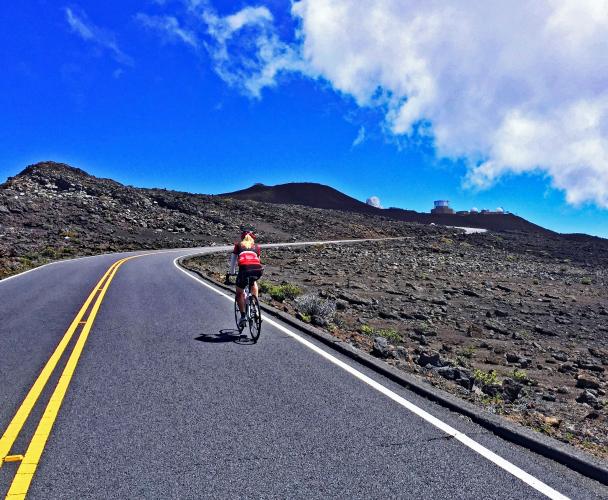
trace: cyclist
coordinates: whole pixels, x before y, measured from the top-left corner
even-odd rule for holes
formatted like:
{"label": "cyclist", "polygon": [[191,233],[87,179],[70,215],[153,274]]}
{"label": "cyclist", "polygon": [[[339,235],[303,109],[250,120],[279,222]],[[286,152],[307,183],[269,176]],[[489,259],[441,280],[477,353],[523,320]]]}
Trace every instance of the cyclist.
{"label": "cyclist", "polygon": [[[229,275],[234,275],[238,264],[238,272],[236,280],[236,291],[238,307],[241,315],[239,324],[242,328],[246,325],[247,319],[245,313],[245,298],[244,289],[247,285],[250,277],[258,279],[263,275],[263,269],[260,258],[261,252],[260,245],[255,243],[255,235],[252,229],[243,229],[241,235],[241,241],[235,244],[231,257],[229,274],[226,277],[226,281],[229,282]],[[254,281],[251,292],[257,299],[258,296],[258,289],[257,282]]]}

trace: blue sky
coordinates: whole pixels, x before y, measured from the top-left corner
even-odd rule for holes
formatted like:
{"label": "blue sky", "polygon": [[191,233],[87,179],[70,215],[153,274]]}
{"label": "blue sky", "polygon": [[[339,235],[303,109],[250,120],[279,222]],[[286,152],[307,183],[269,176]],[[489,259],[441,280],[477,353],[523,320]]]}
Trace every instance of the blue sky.
{"label": "blue sky", "polygon": [[[608,211],[603,206],[603,192],[592,192],[583,184],[604,168],[582,158],[576,174],[560,175],[568,166],[555,155],[539,157],[548,167],[537,168],[514,156],[503,158],[510,145],[488,141],[477,146],[475,129],[467,136],[429,101],[425,100],[425,120],[417,120],[413,128],[403,125],[403,102],[414,102],[410,94],[397,97],[398,80],[372,80],[379,71],[361,72],[350,82],[334,71],[341,62],[327,63],[326,52],[306,52],[306,44],[319,34],[315,29],[315,0],[307,0],[309,11],[295,15],[288,1],[251,2],[141,1],[74,2],[32,1],[0,5],[0,59],[3,72],[0,81],[0,179],[17,173],[28,164],[47,159],[69,163],[93,174],[136,186],[157,187],[204,193],[218,193],[244,188],[256,182],[272,184],[294,181],[322,182],[362,200],[375,194],[384,205],[428,211],[434,199],[449,199],[457,209],[502,207],[546,227],[562,232],[583,232],[608,237]],[[227,31],[231,15],[252,4],[267,9],[248,12],[244,27]],[[272,41],[273,60],[260,62],[255,52],[263,49],[261,38]],[[256,76],[273,64],[281,69],[266,82]],[[465,120],[468,112],[456,107],[451,115]],[[376,97],[385,90],[391,97],[383,100]],[[221,48],[228,48],[228,57],[221,56]],[[357,39],[358,48],[367,40]],[[336,38],[326,42],[335,47]]]}

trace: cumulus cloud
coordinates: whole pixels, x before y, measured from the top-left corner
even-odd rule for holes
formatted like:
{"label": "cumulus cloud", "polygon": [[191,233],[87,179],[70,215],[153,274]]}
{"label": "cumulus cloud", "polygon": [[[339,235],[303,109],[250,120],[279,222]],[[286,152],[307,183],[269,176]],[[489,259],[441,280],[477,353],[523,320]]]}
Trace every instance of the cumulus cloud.
{"label": "cumulus cloud", "polygon": [[134,17],[142,26],[160,32],[168,40],[181,42],[194,48],[198,48],[199,42],[196,33],[181,26],[177,18],[173,16],[158,16],[148,15],[144,13],[139,13]]}
{"label": "cumulus cloud", "polygon": [[280,38],[271,12],[265,7],[251,6],[227,16],[219,16],[206,0],[188,0],[189,7],[204,22],[209,50],[217,73],[228,83],[257,98],[265,87],[276,86],[278,76],[288,71],[327,81],[337,92],[350,97],[361,107],[377,107],[384,111],[386,131],[397,136],[415,139],[422,137],[431,141],[439,157],[463,160],[470,168],[464,184],[474,188],[485,189],[507,174],[535,173],[546,176],[554,187],[564,191],[569,204],[592,202],[608,209],[608,57],[608,0],[527,0],[468,2],[441,0],[301,0],[292,3],[291,13],[299,26],[294,40],[287,42]]}
{"label": "cumulus cloud", "polygon": [[382,208],[380,200],[377,196],[371,196],[366,200],[366,204],[377,208]]}
{"label": "cumulus cloud", "polygon": [[549,176],[554,187],[564,190],[568,201],[575,204],[591,201],[608,208],[608,57],[608,0],[539,0],[533,3],[524,0],[457,3],[437,0],[363,0],[359,2],[344,0],[301,0],[293,5],[293,14],[301,20],[301,39],[303,55],[312,72],[320,74],[338,90],[353,97],[360,106],[382,106],[386,111],[386,123],[393,134],[411,136],[422,133],[431,135],[439,156],[466,160],[470,167],[466,185],[482,188],[490,186],[506,173],[537,172]]}
{"label": "cumulus cloud", "polygon": [[90,21],[86,13],[81,9],[66,7],[64,10],[66,20],[72,31],[86,41],[96,45],[101,48],[108,51],[118,63],[129,66],[133,64],[131,57],[124,53],[120,48],[113,33],[97,26]]}

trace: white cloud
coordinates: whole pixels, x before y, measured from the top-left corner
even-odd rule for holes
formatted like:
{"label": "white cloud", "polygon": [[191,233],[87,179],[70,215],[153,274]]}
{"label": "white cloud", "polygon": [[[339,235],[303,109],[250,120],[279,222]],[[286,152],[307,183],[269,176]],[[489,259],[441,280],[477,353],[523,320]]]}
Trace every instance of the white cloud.
{"label": "white cloud", "polygon": [[168,40],[176,40],[192,47],[197,48],[199,44],[199,41],[196,33],[181,26],[177,18],[173,16],[153,16],[143,13],[139,13],[134,17],[139,23],[147,28],[161,32]]}
{"label": "white cloud", "polygon": [[[212,39],[207,48],[212,58],[215,70],[222,79],[232,86],[239,88],[248,95],[259,98],[263,88],[276,85],[276,78],[280,72],[291,71],[305,71],[306,67],[297,50],[280,40],[275,29],[271,12],[265,7],[247,7],[231,15],[221,17],[202,1],[201,16],[206,26],[207,35]],[[191,8],[197,10],[198,1],[193,4],[191,0]]]}
{"label": "white cloud", "polygon": [[80,9],[66,7],[64,10],[67,22],[73,32],[78,35],[84,40],[92,43],[110,52],[115,60],[121,64],[129,66],[133,64],[133,60],[119,48],[114,35],[110,32],[104,29],[98,27],[91,22],[85,12]]}
{"label": "white cloud", "polygon": [[366,130],[364,126],[361,126],[358,131],[358,133],[352,144],[352,147],[356,147],[358,146],[364,142],[366,138]]}
{"label": "white cloud", "polygon": [[280,39],[271,12],[264,6],[251,6],[225,17],[218,15],[207,0],[187,0],[189,12],[204,23],[209,50],[217,73],[229,84],[258,99],[263,89],[277,85],[279,74],[295,71],[308,77],[326,80],[339,93],[352,97],[360,107],[377,107],[384,110],[386,131],[396,136],[416,139],[422,135],[432,140],[438,157],[462,160],[470,167],[465,184],[477,188],[489,187],[504,175],[532,172],[547,176],[554,187],[565,191],[568,202],[575,204],[593,202],[608,209],[608,0],[511,0],[487,0],[483,2],[436,0],[303,0],[293,2],[291,13],[298,25],[295,41],[288,43]]}
{"label": "white cloud", "polygon": [[377,208],[382,208],[380,200],[377,196],[371,196],[366,200],[366,204]]}
{"label": "white cloud", "polygon": [[293,5],[293,14],[300,19],[303,56],[312,73],[320,74],[341,92],[353,96],[360,106],[384,106],[388,128],[396,135],[414,136],[420,123],[427,125],[424,132],[431,133],[439,156],[465,159],[471,167],[467,180],[469,186],[487,187],[507,173],[539,172],[548,176],[554,187],[565,190],[568,202],[575,204],[591,201],[608,209],[608,57],[608,0],[563,0],[460,2],[433,0],[333,0],[301,0]]}

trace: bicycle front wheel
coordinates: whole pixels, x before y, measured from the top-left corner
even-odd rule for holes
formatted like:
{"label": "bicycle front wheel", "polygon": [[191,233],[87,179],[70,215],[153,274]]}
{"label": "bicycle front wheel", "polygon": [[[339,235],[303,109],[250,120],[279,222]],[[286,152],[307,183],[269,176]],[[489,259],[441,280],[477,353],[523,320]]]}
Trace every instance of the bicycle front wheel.
{"label": "bicycle front wheel", "polygon": [[261,312],[258,300],[253,294],[250,298],[249,319],[249,328],[251,337],[255,344],[258,340],[261,330],[261,325],[262,321]]}

